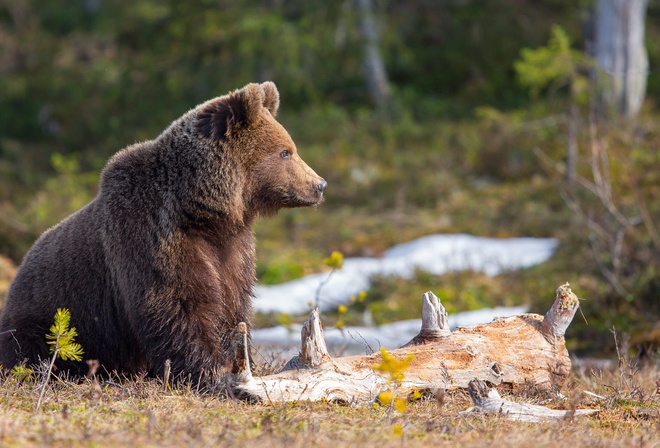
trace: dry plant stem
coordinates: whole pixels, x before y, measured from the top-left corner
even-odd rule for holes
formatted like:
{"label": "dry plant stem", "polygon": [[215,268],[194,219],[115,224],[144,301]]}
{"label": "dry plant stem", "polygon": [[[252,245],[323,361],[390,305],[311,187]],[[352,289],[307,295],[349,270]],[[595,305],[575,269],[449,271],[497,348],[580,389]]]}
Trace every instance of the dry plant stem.
{"label": "dry plant stem", "polygon": [[[615,290],[622,296],[627,295],[627,292],[618,279],[615,273],[602,263],[600,256],[602,252],[600,245],[601,240],[612,240],[610,233],[597,223],[589,216],[584,212],[580,204],[569,196],[564,190],[560,190],[560,194],[562,198],[572,211],[582,219],[587,225],[589,233],[589,239],[595,261],[601,273]],[[620,245],[618,250],[615,245],[613,260],[613,266],[618,264],[618,257],[620,253]],[[617,240],[621,242],[624,235],[622,232],[617,232]]]}
{"label": "dry plant stem", "polygon": [[[419,335],[403,347],[390,352],[396,359],[412,355],[412,360],[398,389],[404,396],[415,390],[432,390],[467,387],[470,380],[475,378],[495,384],[505,384],[510,388],[529,387],[540,389],[563,385],[571,367],[563,336],[579,305],[578,299],[565,284],[557,290],[556,300],[545,317],[533,314],[497,319],[490,323],[449,331],[447,326],[446,312],[437,298],[430,292],[423,296],[422,328]],[[314,310],[303,327],[301,352],[280,373],[256,378],[252,377],[247,360],[247,336],[240,331],[235,332],[233,344],[236,369],[232,371],[232,386],[237,395],[265,402],[317,401],[322,400],[361,404],[373,403],[379,393],[388,388],[388,378],[374,370],[373,366],[381,362],[381,353],[332,359],[328,354],[318,316],[318,310]]]}
{"label": "dry plant stem", "polygon": [[[24,234],[29,233],[31,229],[24,223],[15,219],[4,212],[0,214],[0,221],[8,226],[13,229],[19,232]],[[6,208],[6,203],[0,204],[1,208]]]}
{"label": "dry plant stem", "polygon": [[630,184],[640,208],[640,212],[645,225],[649,234],[650,234],[656,249],[660,249],[660,235],[657,230],[654,222],[648,210],[646,203],[642,194],[636,182],[631,178]]}
{"label": "dry plant stem", "polygon": [[[550,157],[541,149],[538,147],[534,147],[534,154],[545,164],[560,174],[565,175],[566,171],[566,167],[563,163],[555,161]],[[597,195],[597,188],[593,183],[581,176],[576,176],[574,180],[576,183],[592,192]]]}
{"label": "dry plant stem", "polygon": [[57,357],[59,345],[59,333],[55,342],[54,348],[54,352],[49,366],[45,374],[45,378],[43,384],[41,388],[40,393],[37,404],[35,409],[35,413],[38,413],[40,409],[45,392],[46,388],[49,383],[50,378],[51,374],[55,361]]}
{"label": "dry plant stem", "polygon": [[315,308],[319,310],[320,302],[320,296],[322,288],[330,281],[333,275],[336,271],[338,269],[334,268],[333,268],[329,274],[326,279],[321,282],[320,283],[316,291],[315,302]]}
{"label": "dry plant stem", "polygon": [[522,403],[518,403],[502,399],[497,390],[489,388],[486,383],[478,379],[474,379],[468,383],[468,392],[475,406],[464,412],[482,412],[492,414],[498,414],[509,420],[528,422],[542,422],[550,420],[557,420],[570,418],[574,416],[594,415],[600,411],[594,409],[574,410],[554,410],[541,406]]}
{"label": "dry plant stem", "polygon": [[[575,176],[575,182],[588,190],[596,196],[609,215],[611,223],[616,229],[611,231],[598,224],[592,216],[584,211],[583,207],[573,192],[571,188],[561,188],[560,193],[569,208],[586,222],[589,232],[589,238],[595,260],[599,269],[608,282],[619,295],[626,296],[627,291],[619,280],[621,269],[621,255],[623,251],[625,234],[631,228],[640,224],[644,223],[654,242],[658,241],[656,231],[644,202],[640,195],[636,194],[641,215],[628,218],[619,211],[613,198],[609,159],[607,151],[602,140],[598,138],[594,108],[590,109],[589,124],[589,133],[591,153],[590,165],[593,182],[579,176]],[[566,166],[556,163],[539,148],[535,148],[534,152],[541,160],[562,174],[566,174]],[[601,261],[601,255],[603,251],[609,252],[612,259],[610,268]],[[602,240],[610,250],[600,248]]]}
{"label": "dry plant stem", "polygon": [[171,371],[171,361],[170,359],[166,359],[165,364],[164,379],[164,383],[163,385],[165,393],[168,390],[169,386],[169,382]]}
{"label": "dry plant stem", "polygon": [[578,126],[579,122],[578,115],[578,108],[576,104],[572,103],[569,109],[567,128],[567,148],[566,167],[565,180],[570,187],[574,182],[577,170],[578,148],[577,138],[578,134]]}
{"label": "dry plant stem", "polygon": [[636,362],[629,359],[627,354],[629,350],[629,336],[624,332],[621,344],[618,342],[616,327],[612,327],[610,331],[613,333],[614,340],[619,366],[619,374],[620,380],[619,389],[627,388],[628,392],[632,395],[639,393],[638,387],[635,383],[635,376],[639,369]]}

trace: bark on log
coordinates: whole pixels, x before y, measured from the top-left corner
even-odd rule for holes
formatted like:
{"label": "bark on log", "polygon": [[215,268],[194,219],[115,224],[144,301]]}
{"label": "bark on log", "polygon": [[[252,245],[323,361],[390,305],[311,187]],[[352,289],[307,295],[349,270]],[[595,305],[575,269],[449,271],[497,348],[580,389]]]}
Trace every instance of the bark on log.
{"label": "bark on log", "polygon": [[[447,313],[433,292],[423,295],[422,318],[423,325],[419,335],[403,347],[390,352],[395,358],[404,358],[412,354],[412,360],[398,389],[399,393],[406,394],[414,390],[466,388],[473,378],[510,388],[531,387],[542,390],[563,385],[572,365],[565,346],[564,334],[580,303],[566,283],[558,289],[555,302],[545,316],[530,314],[496,319],[490,323],[450,331],[447,322]],[[302,348],[300,354],[292,359],[281,373],[255,378],[250,373],[247,334],[239,329],[234,340],[235,357],[232,386],[235,393],[265,402],[316,401],[322,400],[361,404],[373,403],[379,393],[391,387],[387,377],[372,368],[382,362],[382,353],[331,359],[326,347],[317,310],[313,310],[302,331]]]}

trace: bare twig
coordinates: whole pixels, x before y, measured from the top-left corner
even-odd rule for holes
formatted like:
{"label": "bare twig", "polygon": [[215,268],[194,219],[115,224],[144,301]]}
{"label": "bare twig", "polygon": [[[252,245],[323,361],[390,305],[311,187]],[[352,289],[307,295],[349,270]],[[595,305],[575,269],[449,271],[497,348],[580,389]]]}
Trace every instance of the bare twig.
{"label": "bare twig", "polygon": [[[463,414],[463,412],[459,412],[458,414],[465,423],[471,428],[476,431],[478,431],[478,429],[471,423],[467,420]],[[468,412],[469,410],[468,411],[464,411],[464,412]]]}
{"label": "bare twig", "polygon": [[601,260],[599,255],[601,252],[599,248],[598,242],[590,228],[589,240],[591,244],[592,250],[592,254],[594,255],[594,259],[598,267],[602,274],[607,280],[614,289],[622,296],[627,296],[627,291],[621,284],[615,274],[604,265]]}
{"label": "bare twig", "polygon": [[9,227],[21,233],[29,233],[30,229],[27,225],[15,219],[10,216],[0,212],[0,221]]}
{"label": "bare twig", "polygon": [[164,381],[163,385],[165,393],[168,390],[169,386],[169,382],[171,371],[171,361],[170,359],[166,359],[164,369]]}
{"label": "bare twig", "polygon": [[365,346],[367,350],[366,353],[369,354],[375,353],[373,349],[367,341],[360,333],[359,331],[355,331],[356,334],[360,337],[361,341],[357,340],[353,334],[349,330],[348,334],[356,343],[361,344]]}
{"label": "bare twig", "polygon": [[133,396],[131,390],[127,387],[125,387],[119,384],[109,381],[105,381],[104,384],[109,385],[122,390],[123,392],[128,394],[129,398],[131,398],[132,400]]}
{"label": "bare twig", "polygon": [[[565,175],[566,171],[566,167],[563,163],[555,161],[550,157],[542,150],[538,147],[533,148],[534,153],[541,161],[560,174]],[[585,178],[581,176],[576,176],[574,180],[576,183],[589,190],[594,194],[598,195],[598,190],[596,185],[592,182]]]}
{"label": "bare twig", "polygon": [[325,280],[322,281],[317,288],[315,296],[315,307],[320,309],[320,296],[322,288],[329,282],[334,274],[337,270],[337,268],[333,268]]}
{"label": "bare twig", "polygon": [[53,354],[50,364],[48,368],[44,374],[45,376],[44,381],[41,388],[40,393],[36,407],[35,413],[38,413],[40,409],[45,392],[47,386],[49,382],[52,371],[59,349],[59,343],[60,335],[58,331],[54,347]]}
{"label": "bare twig", "polygon": [[630,182],[630,186],[635,196],[638,205],[640,209],[640,214],[656,249],[660,249],[660,235],[650,214],[646,205],[646,202],[634,178],[631,175]]}
{"label": "bare twig", "polygon": [[[619,278],[622,267],[621,259],[624,252],[625,236],[629,229],[638,225],[644,223],[654,241],[660,247],[660,239],[651,218],[638,190],[636,194],[640,211],[640,216],[627,217],[619,210],[615,203],[612,190],[612,180],[610,176],[610,166],[608,153],[602,141],[598,138],[595,120],[595,114],[592,108],[589,118],[589,135],[591,152],[590,165],[593,182],[577,174],[573,179],[574,183],[591,192],[600,202],[610,217],[610,221],[601,226],[591,215],[585,212],[584,208],[572,190],[560,187],[560,195],[569,208],[586,223],[589,233],[589,240],[596,263],[602,275],[619,295],[626,296],[627,292]],[[534,153],[547,165],[562,175],[566,175],[566,166],[553,160],[539,148],[535,148]],[[603,263],[601,254],[609,251],[610,259],[609,265]],[[602,247],[601,241],[606,242],[607,249]]]}

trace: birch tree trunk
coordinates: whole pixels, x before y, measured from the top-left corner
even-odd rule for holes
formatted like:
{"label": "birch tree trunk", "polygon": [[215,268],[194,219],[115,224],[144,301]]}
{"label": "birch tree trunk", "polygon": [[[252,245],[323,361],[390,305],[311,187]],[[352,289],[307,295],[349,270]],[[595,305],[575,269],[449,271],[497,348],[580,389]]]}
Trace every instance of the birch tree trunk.
{"label": "birch tree trunk", "polygon": [[648,0],[598,0],[596,7],[595,42],[595,57],[601,72],[598,79],[606,86],[603,95],[604,104],[609,110],[622,117],[633,118],[637,115],[644,101],[648,71],[648,55],[644,44],[645,32],[645,19]]}
{"label": "birch tree trunk", "polygon": [[380,53],[379,44],[379,30],[373,12],[372,0],[357,0],[360,14],[360,30],[365,42],[365,53],[363,67],[365,79],[369,93],[380,112],[386,112],[389,107],[390,99],[390,92],[388,79],[384,64]]}

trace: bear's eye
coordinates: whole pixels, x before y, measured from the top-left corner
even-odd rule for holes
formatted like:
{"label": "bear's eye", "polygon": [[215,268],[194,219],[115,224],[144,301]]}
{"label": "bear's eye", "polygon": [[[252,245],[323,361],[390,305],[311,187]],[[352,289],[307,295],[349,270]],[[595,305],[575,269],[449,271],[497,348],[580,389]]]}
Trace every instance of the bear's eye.
{"label": "bear's eye", "polygon": [[289,159],[290,157],[290,152],[288,150],[284,150],[280,153],[280,157],[283,159]]}

